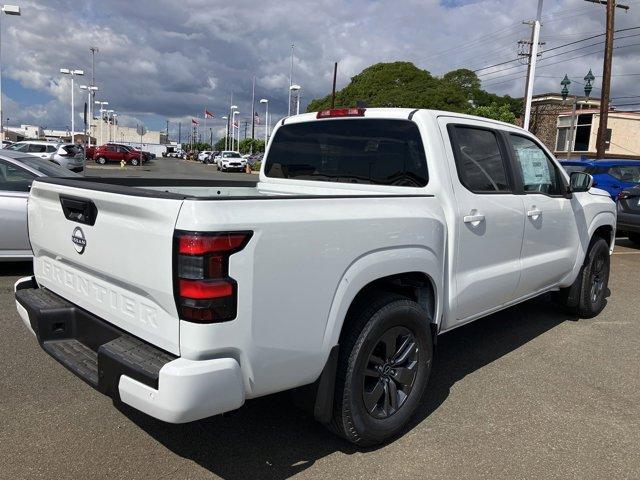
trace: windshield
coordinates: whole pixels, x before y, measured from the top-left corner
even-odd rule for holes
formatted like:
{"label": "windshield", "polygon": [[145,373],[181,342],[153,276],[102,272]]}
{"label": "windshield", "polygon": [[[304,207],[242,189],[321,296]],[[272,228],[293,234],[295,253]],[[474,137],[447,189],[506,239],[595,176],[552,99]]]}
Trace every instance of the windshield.
{"label": "windshield", "polygon": [[23,151],[27,152],[28,144],[24,143],[15,143],[6,147],[7,150],[18,151]]}
{"label": "windshield", "polygon": [[60,177],[70,177],[81,176],[61,166],[54,164],[49,161],[34,157],[23,157],[15,159],[21,162],[33,169],[41,173],[45,176]]}
{"label": "windshield", "polygon": [[276,133],[266,158],[265,173],[270,178],[292,178],[308,180],[372,184],[417,187],[423,187],[429,182],[424,148],[416,123],[406,120],[364,119],[342,119],[300,123],[282,126]]}
{"label": "windshield", "polygon": [[222,157],[227,158],[239,158],[241,157],[239,153],[235,152],[228,152],[222,155],[224,156]]}
{"label": "windshield", "polygon": [[634,183],[640,183],[640,165],[622,165],[618,166],[614,166],[610,168],[608,173],[612,176],[618,180],[625,182]]}

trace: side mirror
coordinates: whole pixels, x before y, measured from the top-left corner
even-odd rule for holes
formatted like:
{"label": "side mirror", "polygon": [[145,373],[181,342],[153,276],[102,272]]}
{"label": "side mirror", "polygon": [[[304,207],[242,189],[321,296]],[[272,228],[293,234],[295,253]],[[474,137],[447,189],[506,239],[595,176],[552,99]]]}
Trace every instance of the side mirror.
{"label": "side mirror", "polygon": [[572,172],[570,175],[570,186],[571,192],[575,193],[588,191],[593,186],[594,182],[592,175],[584,172]]}

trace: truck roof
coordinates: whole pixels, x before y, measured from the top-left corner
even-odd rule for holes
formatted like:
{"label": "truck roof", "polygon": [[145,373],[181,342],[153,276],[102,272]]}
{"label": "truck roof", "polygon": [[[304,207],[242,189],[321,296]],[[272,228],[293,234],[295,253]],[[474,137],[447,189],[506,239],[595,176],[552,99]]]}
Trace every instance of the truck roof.
{"label": "truck roof", "polygon": [[[429,109],[401,108],[394,108],[363,108],[364,112],[364,116],[352,117],[350,118],[374,118],[407,119],[417,114],[422,115],[426,115],[437,118],[442,116],[455,117],[463,119],[483,121],[506,127],[522,130],[523,132],[530,133],[516,125],[492,119],[461,113],[441,110]],[[317,120],[317,112],[310,112],[283,118],[280,125],[291,123],[313,121]]]}

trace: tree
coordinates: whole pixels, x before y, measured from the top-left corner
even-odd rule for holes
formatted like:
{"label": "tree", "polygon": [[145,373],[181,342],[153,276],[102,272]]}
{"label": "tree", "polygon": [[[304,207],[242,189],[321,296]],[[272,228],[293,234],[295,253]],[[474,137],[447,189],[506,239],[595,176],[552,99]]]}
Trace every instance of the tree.
{"label": "tree", "polygon": [[264,141],[256,139],[252,140],[251,138],[247,138],[240,141],[239,145],[239,149],[240,153],[244,154],[252,152],[255,153],[264,152],[265,148]]}
{"label": "tree", "polygon": [[[494,103],[507,106],[515,116],[521,116],[522,101],[508,96],[503,97],[482,90],[480,81],[475,73],[468,69],[458,69],[447,73],[441,78],[433,76],[426,70],[419,69],[411,62],[375,63],[352,78],[350,83],[336,94],[336,106],[356,106],[360,101],[369,107],[397,107],[437,109],[465,113],[474,113],[474,106],[488,106]],[[312,100],[307,107],[307,111],[317,111],[331,107],[331,95]]]}
{"label": "tree", "polygon": [[226,139],[225,137],[221,137],[214,145],[214,150],[219,151],[225,150],[226,144]]}
{"label": "tree", "polygon": [[479,116],[514,124],[516,123],[516,117],[509,107],[507,103],[499,104],[493,101],[490,105],[482,106],[478,106],[473,109],[472,113]]}

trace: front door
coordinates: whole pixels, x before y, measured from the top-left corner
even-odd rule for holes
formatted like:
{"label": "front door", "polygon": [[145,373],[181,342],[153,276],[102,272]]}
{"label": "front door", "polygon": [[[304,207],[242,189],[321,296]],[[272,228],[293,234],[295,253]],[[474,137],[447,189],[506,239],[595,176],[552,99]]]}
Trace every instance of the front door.
{"label": "front door", "polygon": [[579,241],[576,219],[571,200],[566,194],[567,188],[559,168],[536,141],[529,137],[512,133],[507,136],[514,156],[516,175],[520,177],[523,186],[525,210],[526,215],[521,259],[522,263],[522,275],[515,297],[519,298],[529,296],[559,283],[573,268]]}
{"label": "front door", "polygon": [[520,277],[520,257],[524,226],[524,209],[522,195],[514,195],[514,182],[504,138],[496,131],[461,119],[454,119],[447,125],[446,119],[440,118],[441,125],[446,127],[452,148],[453,162],[449,162],[457,207],[456,225],[453,233],[456,239],[453,271],[455,276],[457,304],[455,321],[459,323],[478,317],[507,303],[512,300]]}

